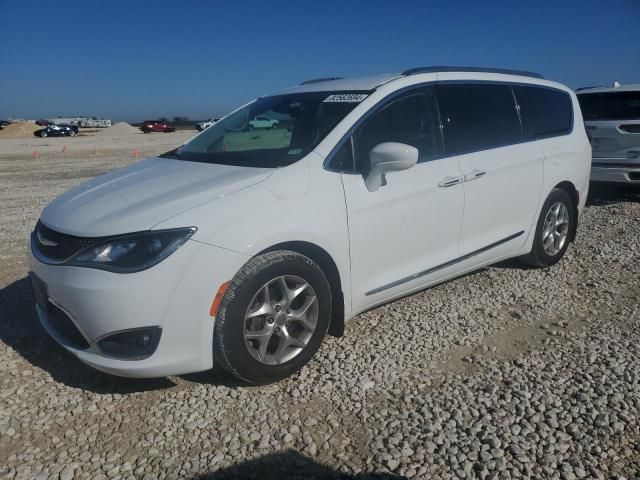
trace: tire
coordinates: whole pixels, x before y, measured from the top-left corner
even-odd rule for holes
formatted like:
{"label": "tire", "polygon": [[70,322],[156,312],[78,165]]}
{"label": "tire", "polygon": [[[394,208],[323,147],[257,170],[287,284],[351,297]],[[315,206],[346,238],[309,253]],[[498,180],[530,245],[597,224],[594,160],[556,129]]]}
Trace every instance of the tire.
{"label": "tire", "polygon": [[253,125],[249,124],[248,129],[248,131],[253,131],[255,127]]}
{"label": "tire", "polygon": [[274,123],[271,128],[273,129],[277,129],[279,128],[279,124],[278,123]]}
{"label": "tire", "polygon": [[[555,188],[551,192],[543,205],[536,227],[535,236],[531,252],[527,255],[521,258],[524,263],[534,268],[545,268],[556,264],[564,255],[569,245],[576,220],[575,207],[570,197],[564,190]],[[562,214],[556,219],[554,228],[558,231],[558,235],[548,234],[550,223],[555,214],[551,212],[552,208],[556,211],[559,207]],[[563,231],[565,236],[560,243]],[[550,245],[549,236],[554,245]],[[561,224],[557,223],[561,217]]]}
{"label": "tire", "polygon": [[69,136],[74,137],[76,135],[75,130],[74,132],[73,130],[69,132]]}
{"label": "tire", "polygon": [[45,138],[47,137],[47,133],[45,132],[41,132],[40,135],[41,138]]}
{"label": "tire", "polygon": [[[319,348],[325,336],[330,322],[332,305],[331,289],[325,275],[318,265],[307,257],[293,251],[279,250],[258,255],[247,262],[233,279],[224,296],[215,319],[213,346],[213,357],[218,364],[237,378],[249,384],[268,384],[284,379],[302,368],[313,356]],[[301,291],[290,304],[292,316],[288,316],[287,301],[281,298],[282,278],[286,279],[287,288],[291,294],[306,282],[308,286]],[[304,325],[294,316],[307,305]],[[295,341],[298,345],[281,344],[285,332],[291,341]],[[260,340],[247,339],[245,335],[260,334]],[[315,317],[315,328],[311,330],[303,326],[313,322]],[[265,289],[269,294],[270,302],[264,298]],[[257,314],[264,309],[269,313]],[[263,355],[259,352],[264,344]]]}

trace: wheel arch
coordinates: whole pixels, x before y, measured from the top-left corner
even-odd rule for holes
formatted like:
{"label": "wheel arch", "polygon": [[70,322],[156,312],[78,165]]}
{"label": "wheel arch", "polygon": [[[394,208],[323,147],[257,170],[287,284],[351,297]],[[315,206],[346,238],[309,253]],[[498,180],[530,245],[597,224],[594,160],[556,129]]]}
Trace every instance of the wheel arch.
{"label": "wheel arch", "polygon": [[345,315],[344,294],[343,296],[341,277],[337,265],[329,253],[321,247],[313,243],[304,241],[288,241],[273,245],[259,252],[260,254],[271,251],[280,250],[290,250],[306,256],[314,261],[322,270],[326,276],[331,288],[332,300],[332,316],[329,327],[328,333],[333,336],[340,337],[344,334]]}
{"label": "wheel arch", "polygon": [[572,243],[576,238],[579,213],[578,207],[579,205],[579,195],[578,191],[573,183],[569,181],[563,181],[554,186],[554,189],[559,189],[564,191],[568,194],[572,201],[573,205],[573,211],[575,220],[571,233],[570,231],[569,239]]}

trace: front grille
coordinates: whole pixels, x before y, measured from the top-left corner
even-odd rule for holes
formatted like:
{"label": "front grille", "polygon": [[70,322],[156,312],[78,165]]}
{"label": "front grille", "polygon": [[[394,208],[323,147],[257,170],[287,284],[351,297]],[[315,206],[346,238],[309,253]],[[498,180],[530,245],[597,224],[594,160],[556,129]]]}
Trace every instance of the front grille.
{"label": "front grille", "polygon": [[74,347],[80,349],[86,349],[90,346],[88,343],[72,321],[65,312],[49,301],[47,305],[49,325],[70,344]]}
{"label": "front grille", "polygon": [[103,239],[102,238],[88,237],[80,237],[64,234],[50,229],[38,221],[32,237],[32,245],[48,259],[56,261],[63,261],[74,255],[81,250],[94,244]]}

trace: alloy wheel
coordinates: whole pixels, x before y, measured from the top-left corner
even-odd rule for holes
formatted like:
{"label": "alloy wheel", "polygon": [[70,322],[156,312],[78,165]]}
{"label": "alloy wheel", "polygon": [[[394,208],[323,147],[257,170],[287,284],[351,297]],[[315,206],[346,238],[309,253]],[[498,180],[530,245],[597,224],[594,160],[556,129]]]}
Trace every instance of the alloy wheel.
{"label": "alloy wheel", "polygon": [[302,352],[313,336],[318,318],[318,303],[315,291],[308,282],[298,276],[286,275],[272,279],[260,288],[251,301],[245,315],[243,329],[245,344],[251,356],[259,362],[268,365],[279,365],[292,359]]}
{"label": "alloy wheel", "polygon": [[569,228],[569,212],[565,204],[561,202],[555,202],[550,208],[545,217],[544,226],[542,233],[542,242],[545,252],[550,256],[555,256],[561,251],[567,239]]}

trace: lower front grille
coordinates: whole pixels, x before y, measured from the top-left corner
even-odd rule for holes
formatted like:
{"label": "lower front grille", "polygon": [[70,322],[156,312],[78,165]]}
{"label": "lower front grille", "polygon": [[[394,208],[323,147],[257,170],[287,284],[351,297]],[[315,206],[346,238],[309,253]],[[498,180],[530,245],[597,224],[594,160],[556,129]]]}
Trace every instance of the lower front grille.
{"label": "lower front grille", "polygon": [[47,306],[49,325],[73,347],[82,350],[89,348],[89,344],[67,314],[61,309],[49,301]]}

